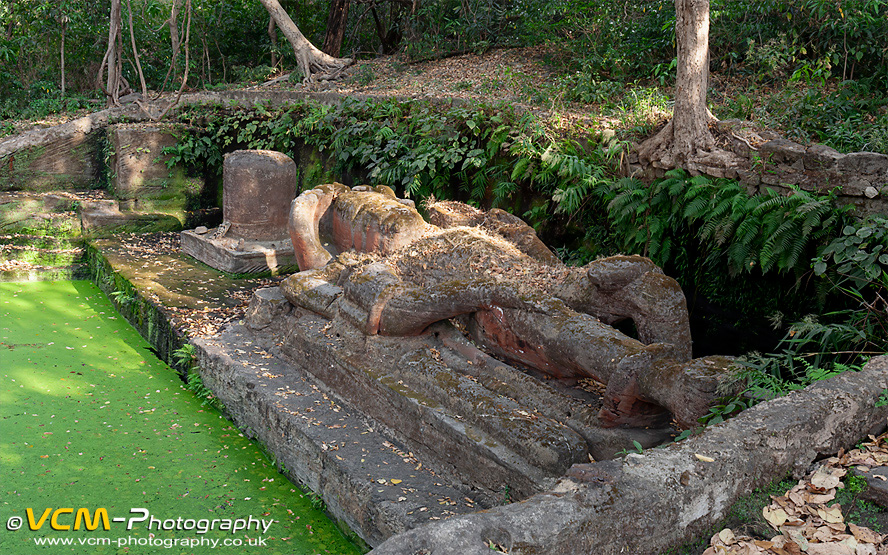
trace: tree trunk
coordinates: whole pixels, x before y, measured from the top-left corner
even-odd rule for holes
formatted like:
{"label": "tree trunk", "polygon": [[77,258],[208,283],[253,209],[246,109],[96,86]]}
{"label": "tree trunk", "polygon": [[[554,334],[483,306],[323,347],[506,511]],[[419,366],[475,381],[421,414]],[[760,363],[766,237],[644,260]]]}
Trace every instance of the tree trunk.
{"label": "tree trunk", "polygon": [[639,146],[639,155],[644,160],[658,163],[664,167],[679,165],[714,146],[714,140],[708,126],[715,119],[706,106],[709,70],[708,38],[709,28],[709,0],[675,0],[676,12],[677,68],[674,114],[672,120],[656,135]]}
{"label": "tree trunk", "polygon": [[129,33],[131,40],[131,45],[135,62],[137,68],[140,81],[142,96],[143,98],[147,99],[148,95],[147,91],[147,87],[141,65],[137,47],[135,39],[132,13],[131,0],[127,0]]}
{"label": "tree trunk", "polygon": [[337,72],[351,64],[353,60],[349,58],[337,58],[329,55],[319,50],[307,40],[277,0],[259,0],[263,5],[292,46],[305,82],[313,81],[313,74]]}
{"label": "tree trunk", "polygon": [[65,55],[65,40],[67,20],[67,16],[61,16],[61,33],[60,56],[61,90],[62,95],[64,96],[66,91]]}
{"label": "tree trunk", "polygon": [[108,106],[119,106],[119,91],[121,83],[121,71],[122,67],[120,41],[121,15],[121,7],[120,0],[112,0],[111,6],[108,42],[108,46],[97,76],[97,83],[101,88],[102,75],[107,64],[107,79],[104,89],[107,99]]}
{"label": "tree trunk", "polygon": [[328,18],[325,39],[322,49],[327,54],[337,57],[339,56],[344,36],[350,5],[350,0],[332,0]]}
{"label": "tree trunk", "polygon": [[675,109],[673,118],[675,145],[677,151],[691,155],[699,149],[708,149],[713,143],[707,126],[713,117],[707,108],[706,103],[709,74],[709,52],[708,48],[709,20],[709,0],[676,0],[676,30],[678,54]]}
{"label": "tree trunk", "polygon": [[273,68],[277,66],[277,57],[276,53],[277,45],[277,34],[274,19],[270,17],[267,31],[270,39],[271,45],[271,65]]}

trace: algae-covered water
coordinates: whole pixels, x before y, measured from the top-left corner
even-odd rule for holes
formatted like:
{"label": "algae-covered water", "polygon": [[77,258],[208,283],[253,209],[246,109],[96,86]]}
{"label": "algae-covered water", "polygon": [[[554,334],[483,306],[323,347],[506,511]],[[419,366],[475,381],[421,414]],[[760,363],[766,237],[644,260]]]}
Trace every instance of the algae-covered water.
{"label": "algae-covered water", "polygon": [[130,327],[96,286],[87,281],[0,283],[0,555],[73,553],[82,554],[250,554],[347,554],[360,553],[304,494],[279,473],[257,445],[245,437],[215,409],[204,406],[182,383],[175,372],[156,358],[145,341]]}

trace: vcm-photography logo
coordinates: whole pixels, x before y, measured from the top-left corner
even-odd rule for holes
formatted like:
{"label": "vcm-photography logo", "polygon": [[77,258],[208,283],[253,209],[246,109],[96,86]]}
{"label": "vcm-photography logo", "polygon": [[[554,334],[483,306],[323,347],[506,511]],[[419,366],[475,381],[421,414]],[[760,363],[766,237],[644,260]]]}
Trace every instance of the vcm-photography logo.
{"label": "vcm-photography logo", "polygon": [[93,511],[87,508],[47,508],[43,509],[25,508],[25,517],[13,516],[6,518],[6,529],[10,531],[18,531],[26,525],[27,530],[38,531],[46,526],[55,531],[74,531],[81,530],[94,531],[100,528],[104,531],[111,530],[112,523],[125,526],[124,530],[130,531],[137,523],[147,523],[146,530],[166,530],[187,531],[198,534],[203,534],[217,530],[233,534],[254,529],[265,534],[273,523],[273,519],[263,519],[252,516],[232,519],[223,518],[211,519],[202,518],[198,519],[180,517],[170,518],[159,518],[153,515],[145,508],[131,508],[129,513],[136,516],[111,518],[106,508],[98,508]]}

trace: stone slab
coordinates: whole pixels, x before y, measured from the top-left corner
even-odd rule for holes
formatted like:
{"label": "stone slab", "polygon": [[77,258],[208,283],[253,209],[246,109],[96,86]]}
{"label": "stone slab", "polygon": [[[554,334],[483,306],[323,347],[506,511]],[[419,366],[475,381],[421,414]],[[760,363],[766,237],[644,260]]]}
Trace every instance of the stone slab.
{"label": "stone slab", "polygon": [[55,191],[94,188],[98,187],[101,164],[97,154],[100,131],[90,129],[86,131],[77,131],[69,135],[57,137],[43,144],[30,146],[4,156],[0,156],[0,190]]}
{"label": "stone slab", "polygon": [[148,193],[157,193],[170,178],[171,171],[166,164],[170,157],[162,152],[165,147],[175,146],[177,140],[175,133],[177,127],[139,124],[116,124],[108,127],[108,136],[113,148],[109,163],[112,174],[112,187],[118,199],[138,198]]}
{"label": "stone slab", "polygon": [[851,446],[869,433],[884,429],[888,408],[876,406],[882,392],[888,385],[888,357],[873,358],[861,372],[847,372],[783,397],[760,404],[692,439],[616,460],[574,467],[555,488],[525,501],[429,525],[392,538],[372,551],[372,555],[487,555],[490,540],[504,547],[510,553],[566,555],[579,553],[648,555],[658,553],[700,534],[723,518],[737,497],[790,473],[797,477],[804,475],[813,461]]}
{"label": "stone slab", "polygon": [[269,334],[257,334],[245,326],[233,326],[218,337],[196,340],[203,383],[212,389],[239,427],[260,440],[276,458],[277,463],[290,478],[319,494],[334,517],[341,520],[371,545],[377,545],[388,537],[423,524],[488,507],[467,494],[447,485],[429,466],[421,464],[409,449],[385,432],[383,427],[342,401],[309,373],[285,362]]}
{"label": "stone slab", "polygon": [[156,213],[146,213],[134,211],[121,211],[118,200],[99,200],[81,202],[80,216],[82,229],[84,234],[95,236],[119,232],[140,233],[163,231],[176,231],[181,229],[181,222],[173,216]]}
{"label": "stone slab", "polygon": [[232,237],[212,238],[210,233],[200,234],[193,230],[185,230],[180,235],[182,251],[213,268],[233,274],[254,273],[269,271],[275,274],[297,269],[297,264],[290,239],[281,239],[274,241],[257,241]]}

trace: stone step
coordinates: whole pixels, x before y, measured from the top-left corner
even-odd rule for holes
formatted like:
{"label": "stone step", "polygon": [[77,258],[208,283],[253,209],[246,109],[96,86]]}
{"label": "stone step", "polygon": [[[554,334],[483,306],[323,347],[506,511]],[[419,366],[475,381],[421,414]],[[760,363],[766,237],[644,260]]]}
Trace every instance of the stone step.
{"label": "stone step", "polygon": [[280,353],[273,333],[258,333],[238,324],[210,339],[195,339],[203,381],[225,405],[225,410],[241,429],[258,438],[274,456],[281,471],[321,496],[334,517],[342,520],[370,544],[375,545],[395,534],[430,522],[490,507],[471,492],[454,488],[416,453],[386,432],[385,428],[342,401],[309,373],[287,361]]}
{"label": "stone step", "polygon": [[25,281],[47,281],[60,280],[87,279],[89,274],[88,267],[84,264],[74,264],[66,266],[51,267],[49,266],[37,266],[17,261],[0,262],[0,281],[8,282]]}
{"label": "stone step", "polygon": [[480,351],[448,322],[433,325],[429,333],[416,337],[366,336],[336,316],[331,320],[310,311],[292,308],[277,287],[255,291],[246,323],[271,335],[294,366],[305,369],[350,404],[383,423],[395,437],[410,447],[424,463],[432,465],[458,488],[477,492],[491,503],[506,489],[518,500],[553,485],[573,463],[588,462],[592,451],[596,457],[611,457],[623,449],[634,449],[633,440],[648,448],[668,439],[668,430],[628,430],[603,428],[596,415],[601,400],[569,395]]}

